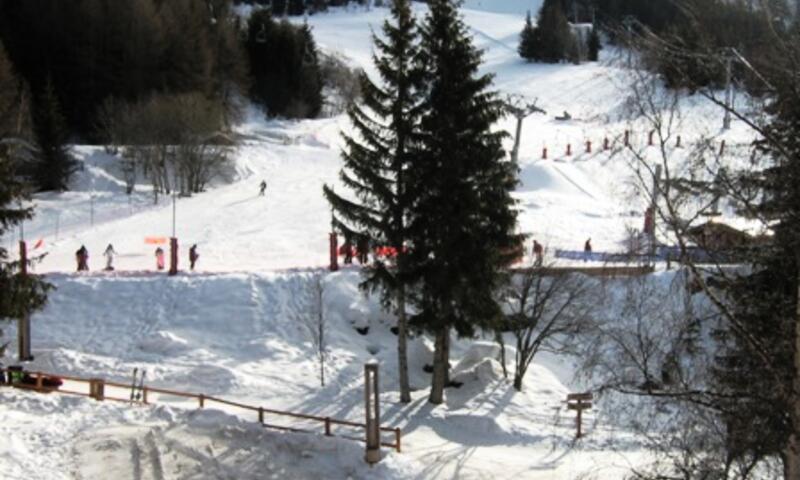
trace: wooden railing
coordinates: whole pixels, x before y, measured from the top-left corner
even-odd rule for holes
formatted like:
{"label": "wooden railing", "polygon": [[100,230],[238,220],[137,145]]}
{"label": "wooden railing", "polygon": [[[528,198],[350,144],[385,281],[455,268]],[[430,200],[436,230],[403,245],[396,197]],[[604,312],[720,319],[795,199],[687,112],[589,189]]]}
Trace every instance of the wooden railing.
{"label": "wooden railing", "polygon": [[[342,438],[362,442],[366,442],[366,435],[361,436],[334,434],[334,426],[341,426],[366,431],[366,424],[327,417],[323,417],[254,406],[206,395],[148,386],[144,386],[139,390],[141,394],[139,401],[104,394],[107,386],[128,391],[132,390],[132,385],[95,378],[91,379],[67,375],[59,375],[36,371],[21,372],[31,378],[31,383],[11,382],[10,374],[17,373],[1,367],[0,371],[5,373],[7,383],[3,385],[44,393],[55,392],[92,398],[99,401],[107,400],[135,404],[148,404],[159,403],[153,399],[153,394],[197,399],[199,408],[205,408],[209,402],[223,405],[257,413],[257,420],[263,427],[284,431],[307,433],[320,433],[325,436]],[[322,429],[318,431],[290,426],[265,423],[265,415],[284,417],[311,422],[320,422]],[[89,392],[67,389],[63,384],[58,387],[49,387],[44,384],[48,378],[57,378],[65,382],[89,384]],[[394,441],[386,442],[382,440],[381,445],[401,452],[401,428],[380,427],[380,431],[391,433]]]}

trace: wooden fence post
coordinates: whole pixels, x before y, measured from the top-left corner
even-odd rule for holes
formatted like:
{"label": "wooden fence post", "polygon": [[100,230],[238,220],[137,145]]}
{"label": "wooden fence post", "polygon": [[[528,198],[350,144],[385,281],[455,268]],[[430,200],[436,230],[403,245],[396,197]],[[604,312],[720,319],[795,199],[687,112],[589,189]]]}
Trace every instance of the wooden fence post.
{"label": "wooden fence post", "polygon": [[624,135],[624,146],[627,147],[629,146],[629,138],[630,134],[629,130],[625,130]]}
{"label": "wooden fence post", "polygon": [[329,271],[336,271],[339,269],[338,264],[338,237],[335,232],[331,232],[329,236],[330,260]]}
{"label": "wooden fence post", "polygon": [[258,420],[260,424],[263,424],[264,422],[264,411],[263,407],[259,407],[258,410]]}
{"label": "wooden fence post", "polygon": [[719,150],[719,156],[723,156],[723,155],[725,151],[726,143],[724,139],[721,142]]}
{"label": "wooden fence post", "polygon": [[592,144],[590,140],[587,140],[586,143],[586,153],[591,153],[592,151]]}
{"label": "wooden fence post", "polygon": [[199,406],[201,409],[204,408],[205,398],[203,394],[199,394],[198,398],[199,400]]}
{"label": "wooden fence post", "polygon": [[[31,340],[30,317],[28,314],[23,314],[18,320],[18,362],[34,360],[31,354]],[[19,244],[20,258],[20,276],[25,278],[28,274],[28,260],[27,245],[24,240],[20,240]]]}
{"label": "wooden fence post", "polygon": [[38,392],[39,391],[43,390],[43,377],[41,372],[35,372],[35,382],[36,380],[35,387]]}
{"label": "wooden fence post", "polygon": [[178,239],[174,237],[170,237],[170,268],[168,274],[172,276],[177,275],[178,271]]}
{"label": "wooden fence post", "polygon": [[90,397],[98,401],[104,401],[104,379],[95,378],[89,380],[90,393]]}
{"label": "wooden fence post", "polygon": [[605,150],[609,150],[610,146],[608,137],[606,137],[604,138],[603,149]]}
{"label": "wooden fence post", "polygon": [[649,146],[653,146],[654,141],[654,137],[655,131],[653,130],[651,130],[648,135],[648,144]]}
{"label": "wooden fence post", "polygon": [[325,420],[325,435],[327,436],[331,436],[331,421],[330,417],[326,417]]}
{"label": "wooden fence post", "polygon": [[548,151],[546,147],[543,147],[542,154],[542,159],[546,160],[548,157]]}
{"label": "wooden fence post", "polygon": [[143,404],[148,404],[148,387],[144,386],[142,390],[142,400]]}
{"label": "wooden fence post", "polygon": [[378,363],[370,363],[365,365],[365,398],[366,420],[366,452],[365,459],[367,463],[373,464],[379,462],[381,458],[380,445],[380,422],[378,376]]}
{"label": "wooden fence post", "polygon": [[399,428],[395,428],[395,437],[396,449],[398,453],[401,453],[401,429]]}
{"label": "wooden fence post", "polygon": [[676,144],[676,148],[681,148],[681,136],[679,135],[678,134]]}
{"label": "wooden fence post", "polygon": [[571,148],[571,144],[567,144],[567,148],[566,153],[567,156],[571,156],[572,152]]}

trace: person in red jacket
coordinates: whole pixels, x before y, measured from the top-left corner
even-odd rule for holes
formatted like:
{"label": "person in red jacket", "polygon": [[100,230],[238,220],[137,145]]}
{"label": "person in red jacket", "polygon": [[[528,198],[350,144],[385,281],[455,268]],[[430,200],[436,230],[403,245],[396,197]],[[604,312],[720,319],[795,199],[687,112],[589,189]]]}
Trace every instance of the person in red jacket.
{"label": "person in red jacket", "polygon": [[155,252],[157,267],[158,270],[163,270],[165,267],[165,263],[164,252],[162,248],[158,247]]}

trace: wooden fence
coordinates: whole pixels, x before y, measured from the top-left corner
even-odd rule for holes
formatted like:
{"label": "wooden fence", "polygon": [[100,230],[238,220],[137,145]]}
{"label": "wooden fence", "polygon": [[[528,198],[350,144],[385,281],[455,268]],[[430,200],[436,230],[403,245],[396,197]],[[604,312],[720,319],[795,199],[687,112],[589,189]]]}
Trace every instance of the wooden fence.
{"label": "wooden fence", "polygon": [[[29,383],[11,382],[10,369],[2,368],[0,372],[4,372],[9,386],[44,393],[55,392],[92,398],[99,401],[107,400],[135,404],[155,404],[153,394],[197,399],[199,408],[205,408],[210,402],[256,413],[258,422],[264,427],[283,431],[306,433],[320,433],[325,436],[342,438],[366,443],[366,433],[362,436],[334,434],[334,427],[339,426],[366,431],[366,424],[338,419],[277,410],[249,405],[206,395],[148,386],[142,386],[140,400],[134,402],[128,398],[105,395],[106,386],[131,391],[132,385],[95,378],[90,379],[66,375],[59,375],[36,371],[32,372],[27,371],[23,372],[29,379]],[[320,424],[320,431],[273,424],[265,422],[265,415],[295,419]],[[380,427],[380,431],[391,433],[394,440],[388,442],[381,440],[381,446],[390,447],[401,453],[401,428]],[[88,384],[89,392],[67,389],[65,383],[58,387],[47,386],[47,380],[55,378],[68,382]]]}

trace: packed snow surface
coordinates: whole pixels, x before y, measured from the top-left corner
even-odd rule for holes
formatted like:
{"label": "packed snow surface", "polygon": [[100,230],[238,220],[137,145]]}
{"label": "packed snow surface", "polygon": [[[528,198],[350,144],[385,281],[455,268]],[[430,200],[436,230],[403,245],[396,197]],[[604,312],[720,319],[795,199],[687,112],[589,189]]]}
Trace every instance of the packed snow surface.
{"label": "packed snow surface", "polygon": [[[464,385],[447,390],[447,404],[435,407],[426,402],[432,344],[424,335],[414,335],[409,346],[413,401],[408,406],[398,403],[395,319],[359,291],[358,267],[327,274],[330,208],[321,195],[324,183],[345,191],[339,182],[341,131],[349,129],[345,116],[299,122],[267,121],[254,110],[237,130],[242,138],[230,171],[206,192],[187,198],[161,198],[157,204],[143,182],[127,197],[115,157],[99,147],[76,146],[74,151],[85,167],[67,193],[36,195],[36,217],[23,227],[33,255],[47,254],[34,268],[57,287],[44,311],[33,316],[34,369],[130,383],[132,368],[147,369],[147,385],[201,393],[248,404],[363,422],[363,364],[376,359],[381,366],[382,424],[403,429],[403,453],[384,451],[385,459],[372,470],[363,463],[363,446],[348,440],[264,430],[249,414],[216,405],[196,412],[196,402],[170,397],[158,398],[158,406],[140,407],[0,389],[0,478],[101,478],[109,473],[126,478],[486,478],[529,479],[618,478],[643,455],[632,441],[630,451],[609,450],[608,439],[625,433],[603,424],[601,407],[589,412],[586,422],[589,436],[575,443],[573,413],[565,410],[565,394],[579,390],[568,361],[544,355],[537,357],[520,394],[504,379],[492,339],[453,341],[453,378]],[[526,10],[537,10],[539,0],[468,0],[463,12],[477,46],[485,51],[483,72],[495,74],[494,87],[502,94],[522,94],[548,112],[528,117],[523,128],[518,189],[520,228],[550,248],[580,249],[589,236],[597,250],[620,251],[627,227],[641,228],[645,199],[632,195],[630,167],[622,158],[598,148],[606,137],[617,144],[626,128],[639,145],[646,143],[647,129],[625,117],[626,71],[606,52],[602,62],[577,66],[528,64],[515,51]],[[388,10],[376,7],[368,11],[336,11],[307,18],[320,47],[373,74],[370,34],[378,32]],[[300,300],[315,276],[322,276],[330,353],[326,387],[319,386],[318,368]],[[684,143],[705,133],[721,139],[719,111],[697,98],[683,102]],[[172,278],[155,271],[154,244],[144,241],[171,237],[174,227],[180,242],[181,274]],[[90,272],[76,275],[74,252],[83,244],[90,250]],[[109,243],[116,249],[115,271],[104,273],[102,253]],[[188,273],[186,254],[194,243],[200,255],[196,270]],[[725,133],[730,142],[750,140],[740,125]],[[21,232],[15,230],[1,240],[14,251]],[[516,120],[507,117],[498,127],[513,132]],[[257,194],[262,179],[269,183],[265,197]],[[573,116],[568,122],[554,119],[566,110]]]}

